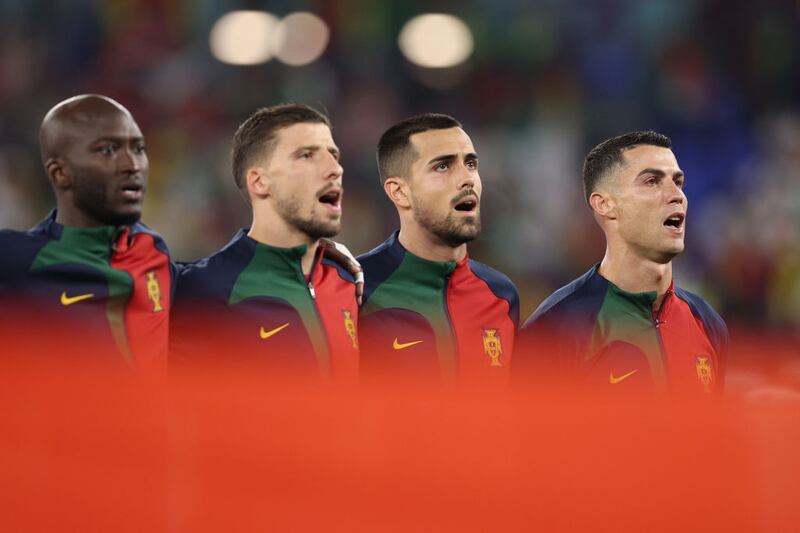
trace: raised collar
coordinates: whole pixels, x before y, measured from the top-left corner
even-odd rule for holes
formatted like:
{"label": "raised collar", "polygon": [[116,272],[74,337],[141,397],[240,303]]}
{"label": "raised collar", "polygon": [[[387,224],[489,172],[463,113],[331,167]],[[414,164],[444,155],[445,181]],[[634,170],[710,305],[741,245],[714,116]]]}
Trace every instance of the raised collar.
{"label": "raised collar", "polygon": [[399,230],[396,230],[387,241],[390,255],[409,264],[413,269],[417,273],[422,277],[447,278],[458,268],[468,268],[469,259],[468,255],[458,262],[454,261],[446,261],[444,262],[432,261],[417,256],[403,247],[399,240]]}

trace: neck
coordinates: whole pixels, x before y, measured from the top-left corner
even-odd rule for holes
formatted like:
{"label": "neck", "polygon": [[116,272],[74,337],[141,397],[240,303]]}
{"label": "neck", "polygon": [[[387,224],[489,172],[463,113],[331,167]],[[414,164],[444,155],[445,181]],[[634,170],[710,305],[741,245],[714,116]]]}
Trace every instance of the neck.
{"label": "neck", "polygon": [[253,222],[248,233],[249,237],[261,243],[280,248],[290,248],[306,244],[307,249],[301,260],[301,267],[305,276],[309,275],[313,266],[315,255],[320,243],[320,239],[313,239],[305,233],[287,222],[281,217],[272,211],[261,213],[254,209],[253,214]]}
{"label": "neck", "polygon": [[69,204],[57,206],[55,222],[61,225],[66,226],[82,228],[100,227],[109,224],[104,224],[90,216],[74,206]]}
{"label": "neck", "polygon": [[467,247],[465,242],[455,247],[443,242],[428,232],[415,224],[402,226],[398,238],[402,246],[411,253],[426,260],[440,262],[459,261],[465,257],[467,252]]}
{"label": "neck", "polygon": [[658,295],[654,304],[655,309],[659,308],[672,281],[672,262],[660,263],[643,258],[630,250],[614,251],[608,246],[605,255],[598,270],[601,275],[625,291],[633,293],[656,291]]}

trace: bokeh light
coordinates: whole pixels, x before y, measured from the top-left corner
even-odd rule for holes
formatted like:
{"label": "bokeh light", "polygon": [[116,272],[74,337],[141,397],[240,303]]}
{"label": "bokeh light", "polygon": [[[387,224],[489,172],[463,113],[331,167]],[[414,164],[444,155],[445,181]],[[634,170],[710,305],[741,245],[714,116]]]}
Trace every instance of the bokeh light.
{"label": "bokeh light", "polygon": [[330,32],[326,23],[316,15],[306,12],[296,12],[288,15],[279,22],[275,29],[272,45],[273,52],[277,59],[286,64],[294,66],[300,66],[308,64],[319,58],[325,50],[329,40]]}
{"label": "bokeh light", "polygon": [[464,62],[472,54],[474,42],[472,34],[467,25],[460,19],[454,16],[445,14],[425,14],[416,17],[407,22],[400,32],[398,43],[401,50],[408,60],[417,65],[428,68],[443,68],[452,67]]}
{"label": "bokeh light", "polygon": [[221,17],[212,28],[210,35],[210,46],[213,56],[222,62],[237,65],[253,65],[267,62],[273,55],[273,41],[278,20],[274,15],[261,11],[233,11]]}

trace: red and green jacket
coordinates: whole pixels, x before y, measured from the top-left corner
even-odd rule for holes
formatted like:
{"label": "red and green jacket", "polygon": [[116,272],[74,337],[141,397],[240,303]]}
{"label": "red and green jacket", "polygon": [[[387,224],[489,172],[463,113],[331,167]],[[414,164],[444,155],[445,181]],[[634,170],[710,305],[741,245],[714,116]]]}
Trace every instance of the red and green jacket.
{"label": "red and green jacket", "polygon": [[80,356],[122,361],[143,370],[163,370],[166,365],[172,278],[168,249],[161,237],[141,223],[119,227],[76,228],[56,223],[54,211],[44,220],[27,232],[0,230],[0,319],[3,329],[4,344],[14,343],[16,353],[21,347],[59,357]]}
{"label": "red and green jacket", "polygon": [[424,377],[449,380],[456,377],[460,382],[473,383],[503,382],[507,379],[519,318],[519,300],[516,288],[509,278],[493,269],[467,257],[457,262],[433,262],[418,257],[404,249],[396,232],[377,248],[358,258],[365,273],[365,287],[359,329],[362,346],[362,375],[374,375],[384,377]]}
{"label": "red and green jacket", "polygon": [[254,241],[242,229],[224,249],[204,259],[180,266],[171,327],[171,353],[177,362],[206,361],[212,364],[244,365],[249,368],[280,372],[279,377],[295,371],[301,376],[320,375],[347,382],[357,380],[359,350],[357,333],[358,311],[353,276],[334,262],[324,258],[321,244],[309,277],[303,274],[301,260],[307,249],[305,245],[289,248],[278,248]]}
{"label": "red and green jacket", "polygon": [[601,276],[596,265],[586,273],[547,298],[531,316],[522,328],[519,348],[513,371],[515,375],[534,377],[539,370],[552,379],[564,378],[605,388],[664,392],[707,393],[720,389],[723,381],[728,339],[727,329],[722,319],[702,298],[671,284],[658,310],[653,310],[657,292],[632,293],[626,292]]}

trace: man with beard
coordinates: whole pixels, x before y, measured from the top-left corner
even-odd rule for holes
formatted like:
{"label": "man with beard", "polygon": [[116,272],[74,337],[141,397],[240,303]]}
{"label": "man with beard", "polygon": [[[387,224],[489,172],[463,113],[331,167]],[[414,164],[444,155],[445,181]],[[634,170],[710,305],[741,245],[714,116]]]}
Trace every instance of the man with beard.
{"label": "man with beard", "polygon": [[[40,129],[41,156],[56,197],[57,208],[30,231],[0,231],[0,321],[4,330],[4,345],[19,344],[5,353],[15,353],[14,348],[49,354],[55,357],[100,357],[106,361],[124,361],[140,369],[163,370],[166,360],[171,278],[168,250],[159,236],[139,222],[148,176],[148,162],[143,135],[130,112],[117,102],[104,96],[90,94],[73,97],[59,103],[46,114]],[[117,353],[120,357],[108,359],[108,353]]]}
{"label": "man with beard", "polygon": [[590,151],[584,162],[583,175],[585,197],[606,237],[606,253],[601,262],[545,300],[524,325],[513,374],[553,384],[565,378],[606,390],[667,391],[704,394],[720,388],[727,342],[727,330],[723,321],[711,307],[699,297],[676,286],[673,281],[672,260],[683,251],[687,202],[683,189],[685,177],[671,149],[671,140],[655,131],[630,132],[607,140]]}
{"label": "man with beard", "polygon": [[357,378],[358,360],[357,320],[358,307],[354,277],[335,262],[323,257],[325,239],[340,232],[342,209],[342,168],[328,118],[308,106],[288,104],[259,109],[239,127],[233,139],[232,158],[234,180],[253,210],[250,231],[240,230],[230,243],[211,256],[183,267],[177,283],[171,342],[172,354],[180,361],[209,361],[216,365],[245,365],[246,369],[263,369],[282,377],[297,371],[297,376],[322,375],[349,382]]}
{"label": "man with beard", "polygon": [[469,137],[455,118],[439,114],[421,114],[404,120],[388,129],[379,140],[377,155],[380,176],[385,192],[397,209],[400,220],[400,230],[375,249],[359,258],[365,273],[366,283],[361,314],[362,374],[381,379],[407,376],[472,384],[501,383],[506,381],[518,324],[518,293],[512,282],[504,275],[468,257],[466,244],[480,235],[480,202],[482,186],[478,168],[478,157]]}

